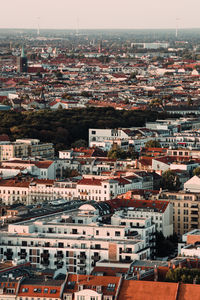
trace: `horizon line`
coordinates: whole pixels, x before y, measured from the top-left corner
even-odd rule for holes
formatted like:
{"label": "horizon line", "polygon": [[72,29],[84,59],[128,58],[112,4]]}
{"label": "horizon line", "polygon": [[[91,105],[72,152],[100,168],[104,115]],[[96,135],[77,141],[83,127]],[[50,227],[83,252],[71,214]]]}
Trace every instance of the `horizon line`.
{"label": "horizon line", "polygon": [[[107,27],[109,28],[96,27],[98,28],[90,27],[82,27],[84,28],[79,28],[78,30],[176,30],[176,27],[152,27],[146,28],[148,27],[141,28],[143,27],[133,28],[112,28]],[[35,27],[24,27],[26,28],[20,27],[0,27],[0,30],[37,30],[37,28]],[[43,28],[40,27],[40,30],[73,30],[77,31],[77,30],[77,28],[74,27],[70,28],[55,28],[51,27]],[[199,27],[185,27],[179,28],[179,31],[183,30],[192,29],[200,29],[200,25]]]}

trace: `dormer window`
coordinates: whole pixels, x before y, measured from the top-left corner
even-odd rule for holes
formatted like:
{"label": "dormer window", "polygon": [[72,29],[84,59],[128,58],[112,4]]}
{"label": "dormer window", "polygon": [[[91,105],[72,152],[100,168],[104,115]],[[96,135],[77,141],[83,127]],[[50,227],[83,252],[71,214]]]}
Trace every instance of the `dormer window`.
{"label": "dormer window", "polygon": [[102,290],[102,287],[101,286],[97,286],[96,289],[96,290],[99,294]]}

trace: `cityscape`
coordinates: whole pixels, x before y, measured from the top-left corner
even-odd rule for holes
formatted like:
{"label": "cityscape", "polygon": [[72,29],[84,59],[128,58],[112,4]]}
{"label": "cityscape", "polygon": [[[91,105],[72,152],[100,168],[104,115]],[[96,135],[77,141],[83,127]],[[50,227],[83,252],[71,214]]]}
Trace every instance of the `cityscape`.
{"label": "cityscape", "polygon": [[[85,7],[81,4],[85,18],[78,16],[68,20],[65,27],[56,15],[58,3],[55,7],[55,20],[47,21],[41,13],[34,25],[27,19],[6,23],[3,15],[0,24],[0,300],[132,300],[191,300],[200,299],[200,24],[193,23],[182,26],[184,18],[176,17],[169,27],[164,23],[151,23],[154,14],[141,26],[135,15],[138,24],[128,28],[125,18],[121,18],[118,23],[114,15],[105,15],[105,20],[99,18],[102,8],[95,15],[93,6],[91,17],[87,12],[89,0],[85,0]],[[117,3],[114,10],[118,15],[120,7]],[[21,28],[21,21],[28,22]]]}

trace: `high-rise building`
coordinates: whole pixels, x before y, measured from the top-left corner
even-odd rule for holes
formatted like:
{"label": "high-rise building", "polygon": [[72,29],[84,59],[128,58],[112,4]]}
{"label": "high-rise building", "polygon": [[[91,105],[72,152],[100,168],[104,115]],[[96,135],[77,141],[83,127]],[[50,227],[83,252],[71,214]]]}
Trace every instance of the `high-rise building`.
{"label": "high-rise building", "polygon": [[21,52],[21,56],[17,58],[17,71],[20,72],[25,72],[25,74],[28,70],[28,61],[24,51],[24,47],[22,46]]}

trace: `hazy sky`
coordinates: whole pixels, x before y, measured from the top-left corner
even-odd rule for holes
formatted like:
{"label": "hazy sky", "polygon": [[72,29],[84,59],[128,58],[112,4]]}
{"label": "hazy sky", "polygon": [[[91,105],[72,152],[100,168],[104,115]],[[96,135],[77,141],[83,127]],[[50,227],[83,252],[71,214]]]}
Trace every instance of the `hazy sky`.
{"label": "hazy sky", "polygon": [[0,0],[0,28],[36,28],[39,21],[40,28],[61,28],[68,29],[80,27],[80,28],[175,28],[177,23],[179,28],[185,28],[200,27],[200,0],[54,0]]}

